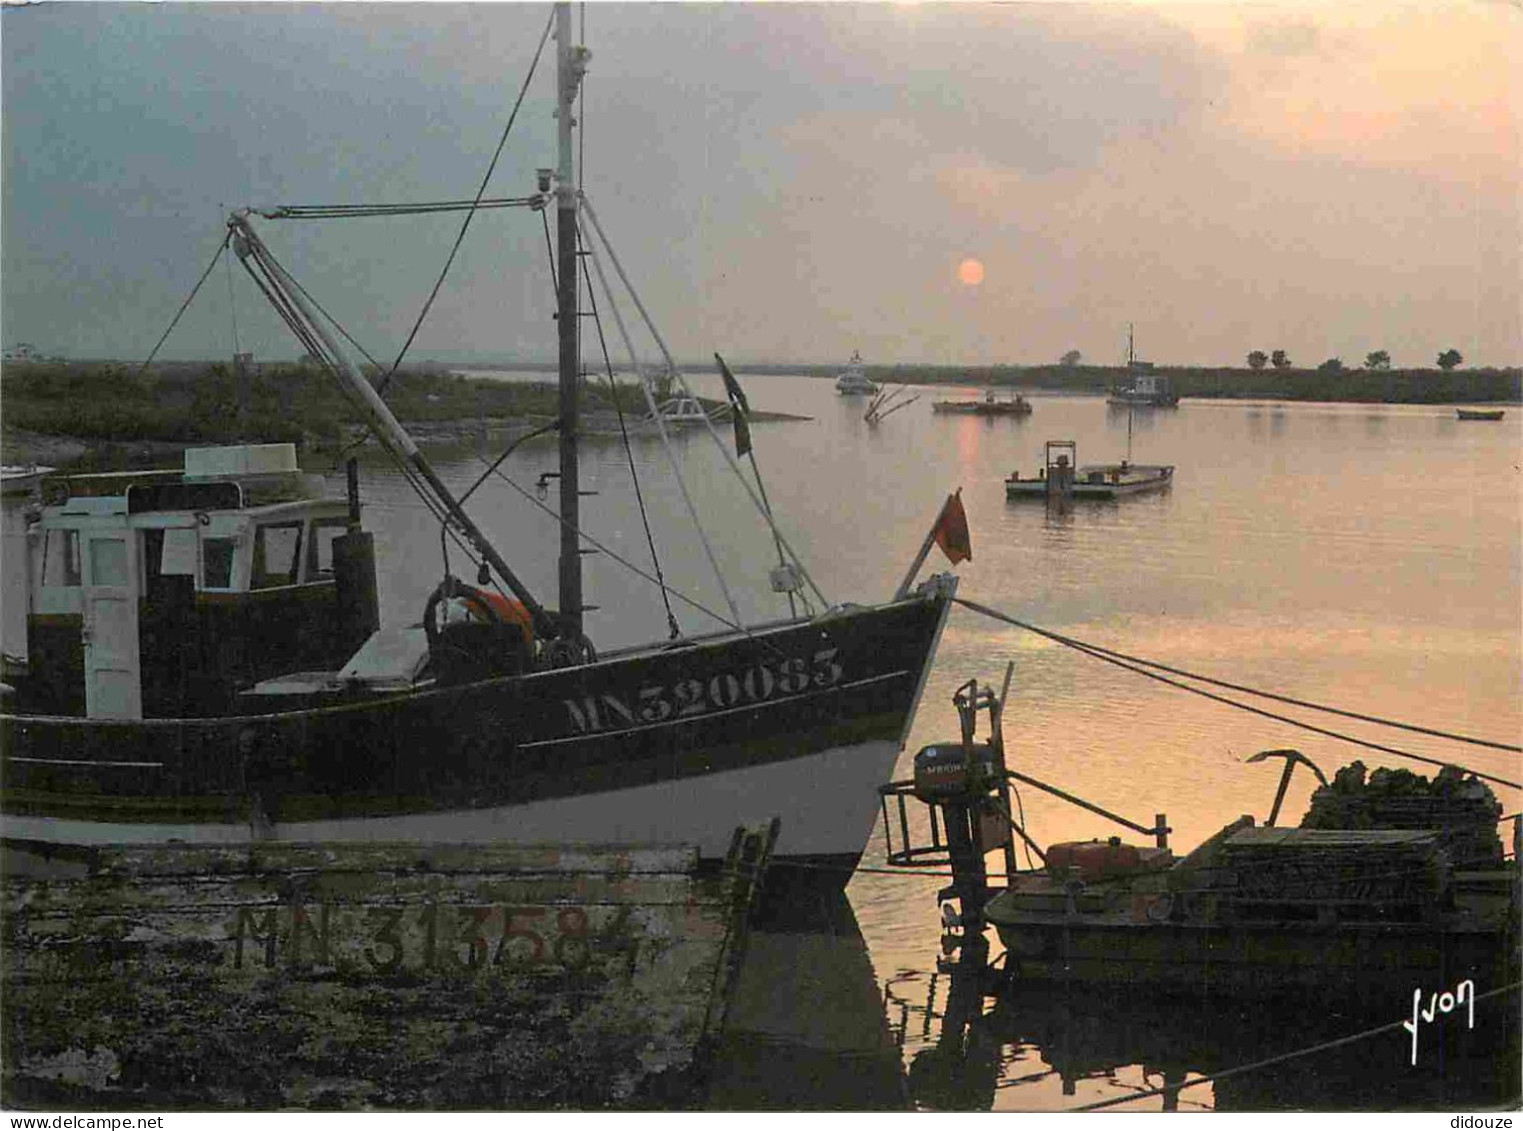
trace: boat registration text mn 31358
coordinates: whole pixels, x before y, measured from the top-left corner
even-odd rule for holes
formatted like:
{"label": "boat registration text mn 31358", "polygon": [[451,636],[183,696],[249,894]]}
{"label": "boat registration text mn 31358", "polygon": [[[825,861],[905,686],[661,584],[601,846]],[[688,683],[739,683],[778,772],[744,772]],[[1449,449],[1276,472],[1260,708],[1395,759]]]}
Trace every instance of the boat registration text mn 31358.
{"label": "boat registration text mn 31358", "polygon": [[678,679],[669,684],[644,685],[631,697],[605,693],[580,699],[563,699],[574,730],[581,735],[648,725],[769,701],[780,696],[798,696],[812,690],[823,690],[839,685],[845,673],[837,659],[838,647],[816,650],[811,657],[792,656],[773,663],[756,663],[742,670],[717,673],[704,680],[696,678]]}

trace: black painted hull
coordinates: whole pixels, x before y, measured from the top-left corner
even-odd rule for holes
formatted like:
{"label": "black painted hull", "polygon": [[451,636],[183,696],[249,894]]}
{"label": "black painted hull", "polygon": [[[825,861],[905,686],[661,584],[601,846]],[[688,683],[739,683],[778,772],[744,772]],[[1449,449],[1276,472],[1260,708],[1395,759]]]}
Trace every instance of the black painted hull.
{"label": "black painted hull", "polygon": [[231,842],[265,835],[294,840],[411,839],[471,841],[698,842],[705,856],[722,855],[734,824],[782,818],[778,856],[834,861],[843,874],[867,839],[876,805],[875,786],[888,779],[912,717],[950,601],[945,594],[697,641],[675,648],[634,651],[584,666],[285,712],[209,719],[121,721],[0,716],[6,840],[58,847],[129,841],[181,840]]}

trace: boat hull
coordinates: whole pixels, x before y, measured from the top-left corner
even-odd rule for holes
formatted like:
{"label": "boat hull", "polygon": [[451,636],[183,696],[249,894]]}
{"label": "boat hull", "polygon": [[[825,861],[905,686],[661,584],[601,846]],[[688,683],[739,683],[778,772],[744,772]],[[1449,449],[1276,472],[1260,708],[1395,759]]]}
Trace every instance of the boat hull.
{"label": "boat hull", "polygon": [[488,843],[651,841],[698,844],[705,858],[723,856],[734,826],[781,817],[777,858],[839,863],[838,887],[869,837],[877,805],[875,787],[888,777],[904,740],[950,603],[951,586],[937,582],[934,595],[655,650],[633,652],[579,667],[280,712],[211,719],[120,721],[2,715],[5,839],[29,855],[105,843],[237,843],[268,839],[339,841],[434,839]]}
{"label": "boat hull", "polygon": [[959,414],[994,417],[1005,416],[1023,417],[1032,414],[1032,407],[1025,403],[1000,403],[992,404],[980,402],[961,403],[957,402],[933,402],[933,412],[940,414]]}
{"label": "boat hull", "polygon": [[[1084,478],[1086,469],[1082,469],[1071,486],[1071,497],[1078,499],[1107,500],[1164,490],[1172,484],[1172,467],[1133,466],[1126,471],[1118,473],[1114,479],[1106,475],[1097,483]],[[1044,478],[1026,479],[1013,477],[1006,480],[1006,499],[1046,498],[1049,492],[1048,480]]]}

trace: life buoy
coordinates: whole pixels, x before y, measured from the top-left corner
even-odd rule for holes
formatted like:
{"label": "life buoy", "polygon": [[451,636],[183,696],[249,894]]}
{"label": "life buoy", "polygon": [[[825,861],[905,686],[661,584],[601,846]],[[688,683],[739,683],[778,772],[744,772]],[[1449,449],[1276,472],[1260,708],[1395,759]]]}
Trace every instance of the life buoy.
{"label": "life buoy", "polygon": [[464,603],[475,619],[487,622],[496,621],[510,625],[516,625],[520,630],[526,645],[532,647],[534,638],[532,615],[521,601],[493,592],[460,585],[456,594]]}

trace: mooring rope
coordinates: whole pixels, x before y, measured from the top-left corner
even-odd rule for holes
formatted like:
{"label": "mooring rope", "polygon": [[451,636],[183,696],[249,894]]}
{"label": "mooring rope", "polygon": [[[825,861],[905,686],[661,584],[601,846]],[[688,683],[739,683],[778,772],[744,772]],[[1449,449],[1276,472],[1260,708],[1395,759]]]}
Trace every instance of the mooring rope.
{"label": "mooring rope", "polygon": [[[1405,1020],[1390,1023],[1347,1036],[1193,1079],[1180,1083],[1064,1109],[1068,1111],[1093,1111],[1152,1097],[1165,1095],[1289,1061],[1355,1043],[1375,1036],[1394,1031],[1412,1022]],[[1523,982],[1514,982],[1474,996],[1476,1002],[1518,990]]]}
{"label": "mooring rope", "polygon": [[[1478,778],[1515,789],[1523,789],[1523,784],[1452,763],[1362,739],[1249,705],[1169,678],[1137,665],[1150,662],[1123,660],[1105,650],[1024,622],[983,605],[957,596],[955,602],[988,617],[1022,628],[1114,665],[1165,684],[1246,712],[1349,743],[1442,768],[1451,765]],[[1474,741],[1433,731],[1428,731],[1436,736],[1453,737],[1459,740]],[[1485,744],[1505,749],[1518,749],[1489,742]],[[1382,721],[1368,715],[1371,721]]]}

